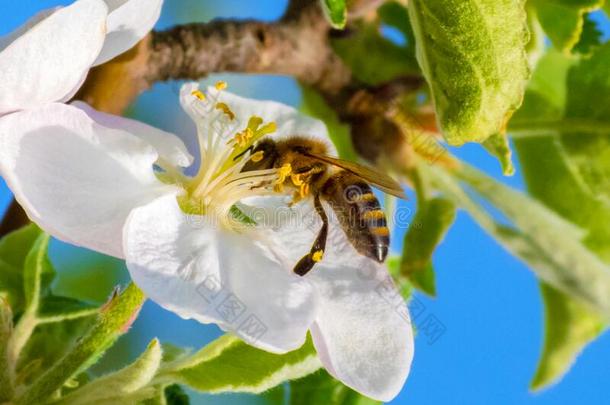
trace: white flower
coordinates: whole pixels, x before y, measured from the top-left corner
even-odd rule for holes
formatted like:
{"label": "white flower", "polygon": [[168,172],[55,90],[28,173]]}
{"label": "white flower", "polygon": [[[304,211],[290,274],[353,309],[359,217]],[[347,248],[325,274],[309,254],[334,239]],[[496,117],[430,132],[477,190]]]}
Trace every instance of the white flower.
{"label": "white flower", "polygon": [[[409,371],[413,353],[413,336],[405,304],[383,266],[355,252],[332,214],[326,256],[303,278],[291,272],[295,263],[310,248],[320,224],[307,200],[288,209],[285,196],[278,195],[276,187],[287,176],[286,167],[241,173],[244,163],[261,158],[247,149],[263,137],[279,138],[299,134],[317,138],[331,147],[323,124],[279,103],[246,99],[221,91],[223,83],[203,94],[194,83],[185,85],[181,91],[181,104],[196,123],[202,163],[194,176],[186,176],[183,169],[193,161],[179,138],[138,122],[100,113],[79,102],[73,106],[56,103],[7,115],[0,120],[0,134],[13,134],[0,138],[0,167],[7,183],[32,220],[59,239],[126,259],[132,279],[153,301],[183,317],[216,324],[260,348],[280,354],[301,347],[309,330],[324,367],[333,375],[356,390],[379,400],[390,400],[400,391]],[[244,224],[244,216],[264,215],[262,225]],[[287,216],[278,218],[278,209],[283,209]]]}
{"label": "white flower", "polygon": [[151,29],[159,16],[163,0],[77,0],[70,6],[42,11],[18,29],[0,40],[0,116],[12,112],[28,108],[34,108],[50,102],[62,102],[71,98],[82,84],[91,67],[109,60],[131,48]]}

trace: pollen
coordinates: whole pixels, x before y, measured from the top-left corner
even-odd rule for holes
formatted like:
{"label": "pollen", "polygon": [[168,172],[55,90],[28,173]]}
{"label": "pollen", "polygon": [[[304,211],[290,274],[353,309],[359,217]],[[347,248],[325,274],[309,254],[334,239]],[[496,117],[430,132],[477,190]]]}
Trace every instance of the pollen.
{"label": "pollen", "polygon": [[302,176],[298,174],[292,174],[291,176],[291,180],[295,186],[301,186],[303,183]]}
{"label": "pollen", "polygon": [[223,81],[217,81],[215,84],[215,88],[219,91],[221,91],[227,88],[228,86],[227,82]]}
{"label": "pollen", "polygon": [[324,252],[323,250],[316,250],[312,255],[312,260],[317,263],[318,262],[319,262],[322,260]]}
{"label": "pollen", "polygon": [[235,119],[235,115],[234,113],[226,103],[222,102],[218,102],[217,104],[216,102],[215,108],[222,111],[230,120],[234,120]]}
{"label": "pollen", "polygon": [[309,193],[310,187],[309,183],[305,183],[304,181],[300,187],[299,193],[301,198],[305,198]]}
{"label": "pollen", "polygon": [[204,101],[206,98],[205,94],[199,90],[193,90],[191,94],[201,101]]}
{"label": "pollen", "polygon": [[264,151],[259,151],[255,153],[250,157],[250,160],[256,163],[257,162],[261,161],[264,157]]}
{"label": "pollen", "polygon": [[277,174],[277,179],[274,186],[274,191],[277,192],[282,192],[283,190],[283,184],[287,178],[291,174],[292,170],[290,163],[287,163],[278,169]]}

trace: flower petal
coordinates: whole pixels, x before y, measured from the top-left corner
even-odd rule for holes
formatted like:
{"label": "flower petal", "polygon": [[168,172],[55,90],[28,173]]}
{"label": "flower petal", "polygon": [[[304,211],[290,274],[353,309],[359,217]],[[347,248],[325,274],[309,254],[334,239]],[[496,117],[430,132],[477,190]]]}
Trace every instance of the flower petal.
{"label": "flower petal", "polygon": [[10,188],[31,219],[52,235],[62,240],[118,257],[122,257],[122,228],[127,217],[132,209],[166,193],[176,194],[176,188],[159,183],[153,172],[152,165],[157,160],[157,155],[151,146],[127,132],[106,128],[97,124],[81,110],[64,104],[53,103],[34,110],[27,110],[7,115],[0,119],[0,170]]}
{"label": "flower petal", "polygon": [[408,375],[413,357],[413,332],[406,304],[394,286],[391,278],[382,266],[367,258],[360,256],[360,266],[329,267],[321,263],[309,279],[315,283],[321,296],[319,315],[311,331],[315,347],[324,366],[331,374],[348,386],[365,395],[381,401],[390,401],[400,392]]}
{"label": "flower petal", "polygon": [[145,36],[153,27],[159,18],[161,11],[163,0],[106,0],[109,10],[107,23],[108,31],[103,48],[100,53],[94,64],[96,66],[106,62],[123,53],[131,48]]}
{"label": "flower petal", "polygon": [[[324,207],[329,219],[329,231],[323,259],[304,278],[315,284],[320,300],[320,310],[311,332],[318,353],[326,369],[334,376],[350,387],[370,397],[389,402],[401,389],[409,372],[413,354],[413,335],[407,307],[384,267],[357,252],[346,237],[332,209],[324,202]],[[286,260],[293,265],[308,252],[322,224],[311,203],[306,201],[289,208],[282,208],[281,198],[269,199],[265,202],[251,198],[245,201],[250,205],[239,207],[258,223],[268,227],[275,242],[284,248],[282,252]]]}
{"label": "flower petal", "polygon": [[36,24],[13,41],[0,52],[0,115],[28,107],[32,108],[47,103],[61,100],[74,90],[97,56],[103,43],[105,34],[105,23],[107,8],[102,0],[80,0],[67,7],[59,9]]}
{"label": "flower petal", "polygon": [[187,216],[179,207],[174,197],[162,197],[148,205],[134,210],[127,222],[124,236],[127,265],[133,280],[149,297],[163,307],[185,318],[192,318],[204,323],[217,323],[221,328],[234,333],[253,345],[268,351],[280,353],[296,349],[304,343],[307,331],[311,326],[317,309],[315,297],[311,284],[295,275],[289,273],[268,256],[265,249],[250,232],[241,234],[221,229],[214,224],[204,222],[208,218],[197,215]]}
{"label": "flower petal", "polygon": [[108,128],[124,130],[136,136],[152,145],[158,153],[160,158],[176,166],[187,167],[191,165],[193,159],[182,140],[174,134],[161,130],[143,123],[139,121],[98,111],[82,101],[75,101],[70,104],[82,110],[97,123]]}

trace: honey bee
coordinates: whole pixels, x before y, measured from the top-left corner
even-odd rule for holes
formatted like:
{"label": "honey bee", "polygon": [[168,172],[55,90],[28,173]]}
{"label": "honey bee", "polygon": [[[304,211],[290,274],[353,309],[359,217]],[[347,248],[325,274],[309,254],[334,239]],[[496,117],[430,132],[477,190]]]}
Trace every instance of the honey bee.
{"label": "honey bee", "polygon": [[308,254],[302,257],[292,270],[301,277],[306,274],[321,260],[325,250],[329,224],[327,215],[320,200],[326,201],[334,211],[349,241],[360,254],[382,263],[388,254],[390,238],[385,215],[369,184],[385,192],[404,199],[406,196],[398,183],[388,176],[370,168],[348,161],[328,156],[328,148],[323,142],[300,136],[295,136],[279,141],[264,139],[249,148],[251,153],[259,157],[256,161],[250,160],[241,171],[248,171],[273,168],[285,168],[278,187],[280,192],[284,184],[293,187],[295,191],[294,202],[312,195],[314,207],[322,222],[322,226]]}

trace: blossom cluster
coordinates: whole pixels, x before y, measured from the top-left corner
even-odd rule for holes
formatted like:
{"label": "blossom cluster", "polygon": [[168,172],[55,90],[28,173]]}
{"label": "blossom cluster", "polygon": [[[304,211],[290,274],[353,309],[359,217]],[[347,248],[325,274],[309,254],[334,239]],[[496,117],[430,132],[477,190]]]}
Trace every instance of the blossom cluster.
{"label": "blossom cluster", "polygon": [[[413,338],[407,310],[384,265],[357,253],[334,216],[330,217],[328,248],[315,270],[302,277],[291,272],[294,265],[309,249],[321,225],[307,199],[289,206],[287,194],[279,192],[286,173],[280,168],[241,172],[247,162],[261,158],[250,148],[265,136],[277,140],[301,133],[327,144],[331,152],[335,152],[323,123],[280,103],[242,98],[225,90],[225,82],[200,91],[197,83],[186,83],[180,91],[180,103],[196,125],[201,165],[186,172],[195,160],[178,136],[137,121],[100,112],[80,101],[69,102],[87,77],[90,68],[106,62],[134,46],[154,25],[161,12],[162,0],[78,0],[66,7],[43,11],[0,42],[0,173],[31,220],[56,238],[125,260],[133,281],[155,302],[179,316],[217,325],[259,348],[279,354],[299,348],[310,333],[323,366],[335,377],[356,390],[376,399],[390,400],[400,391],[408,374],[413,354]],[[263,226],[241,222],[235,211],[246,215],[252,210],[270,215]],[[237,303],[242,312],[226,312],[227,302]],[[287,208],[280,220],[274,220],[273,211]]]}

